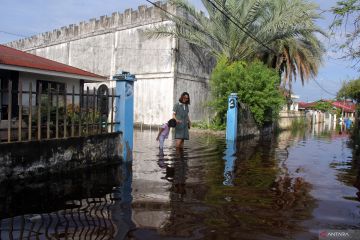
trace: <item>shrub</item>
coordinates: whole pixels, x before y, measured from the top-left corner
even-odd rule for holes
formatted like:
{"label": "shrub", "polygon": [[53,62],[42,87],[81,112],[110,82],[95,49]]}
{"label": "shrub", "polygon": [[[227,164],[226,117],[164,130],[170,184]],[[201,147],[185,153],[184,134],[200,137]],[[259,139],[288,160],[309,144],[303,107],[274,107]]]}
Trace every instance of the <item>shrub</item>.
{"label": "shrub", "polygon": [[270,122],[276,119],[281,108],[284,103],[284,99],[279,90],[280,76],[276,70],[266,67],[263,63],[256,61],[249,63],[241,61],[237,61],[229,64],[225,58],[220,58],[211,76],[211,90],[214,98],[210,103],[214,108],[216,112],[215,121],[218,125],[224,124],[226,120],[227,102],[228,96],[232,93],[237,93],[238,95],[239,101],[247,105],[252,113],[257,124],[261,126],[266,122]]}

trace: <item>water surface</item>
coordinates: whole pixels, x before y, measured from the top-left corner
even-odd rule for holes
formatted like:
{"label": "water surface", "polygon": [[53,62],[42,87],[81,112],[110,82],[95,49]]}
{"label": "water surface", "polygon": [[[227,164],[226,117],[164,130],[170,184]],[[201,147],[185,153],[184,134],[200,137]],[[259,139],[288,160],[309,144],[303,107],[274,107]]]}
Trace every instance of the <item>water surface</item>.
{"label": "water surface", "polygon": [[66,238],[93,239],[318,239],[319,231],[329,229],[360,229],[359,197],[360,181],[357,157],[351,146],[348,134],[335,131],[325,131],[314,128],[308,131],[299,133],[283,132],[276,137],[258,138],[236,142],[226,142],[224,137],[192,132],[182,151],[176,150],[174,140],[168,138],[163,152],[159,151],[155,131],[135,131],[133,163],[105,166],[19,182],[6,183],[0,186],[1,239],[19,238],[42,239]]}

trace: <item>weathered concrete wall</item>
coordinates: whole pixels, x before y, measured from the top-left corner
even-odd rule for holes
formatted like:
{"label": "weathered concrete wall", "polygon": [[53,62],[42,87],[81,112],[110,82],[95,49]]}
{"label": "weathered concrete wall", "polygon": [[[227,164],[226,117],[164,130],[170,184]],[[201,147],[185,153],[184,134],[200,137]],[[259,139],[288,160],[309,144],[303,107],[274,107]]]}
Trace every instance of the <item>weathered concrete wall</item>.
{"label": "weathered concrete wall", "polygon": [[[50,46],[52,47],[45,47],[38,49],[33,49],[27,52],[40,56],[56,61],[66,64],[70,65],[70,61],[69,50],[70,47],[68,43],[59,43],[61,44]],[[24,50],[26,49],[21,49]]]}
{"label": "weathered concrete wall", "polygon": [[294,111],[281,111],[279,114],[278,124],[278,128],[281,129],[290,129],[291,127],[293,122],[299,120],[306,120],[304,112]]}
{"label": "weathered concrete wall", "polygon": [[244,104],[240,103],[239,105],[238,112],[238,138],[248,138],[260,135],[262,133],[261,132],[256,123],[251,113],[249,108]]}
{"label": "weathered concrete wall", "polygon": [[168,121],[172,117],[173,100],[173,84],[174,82],[172,78],[164,76],[164,78],[160,78],[155,80],[145,80],[137,81],[135,85],[135,101],[134,105],[135,109],[135,122],[149,124],[161,124]]}
{"label": "weathered concrete wall", "polygon": [[[122,13],[115,12],[110,16],[105,16],[75,25],[72,25],[9,43],[8,46],[33,53],[37,55],[90,71],[111,78],[119,68],[136,75],[137,81],[135,85],[135,122],[141,122],[145,124],[159,124],[169,119],[172,114],[172,106],[177,100],[182,91],[186,91],[190,93],[192,100],[190,112],[193,121],[200,120],[206,118],[206,109],[203,104],[208,98],[208,79],[214,62],[204,57],[202,52],[195,49],[185,42],[170,38],[149,39],[145,33],[147,29],[159,24],[174,24],[166,20],[158,8],[141,6],[136,10],[129,9]],[[162,8],[175,13],[175,9],[167,4],[162,4]],[[108,87],[114,87],[114,83],[108,82]]]}
{"label": "weathered concrete wall", "polygon": [[193,121],[208,119],[209,109],[207,105],[210,95],[210,89],[209,80],[211,72],[215,64],[215,60],[207,55],[200,49],[182,40],[178,40],[177,44],[179,49],[176,56],[175,78],[174,89],[174,103],[178,102],[178,100],[182,92],[187,92],[190,94],[191,104],[189,109],[190,119]]}
{"label": "weathered concrete wall", "polygon": [[121,133],[110,133],[106,134],[86,137],[36,141],[15,143],[6,143],[0,144],[0,182],[7,179],[13,179],[22,178],[49,173],[64,171],[79,168],[83,168],[94,165],[121,161],[122,146],[121,143]]}

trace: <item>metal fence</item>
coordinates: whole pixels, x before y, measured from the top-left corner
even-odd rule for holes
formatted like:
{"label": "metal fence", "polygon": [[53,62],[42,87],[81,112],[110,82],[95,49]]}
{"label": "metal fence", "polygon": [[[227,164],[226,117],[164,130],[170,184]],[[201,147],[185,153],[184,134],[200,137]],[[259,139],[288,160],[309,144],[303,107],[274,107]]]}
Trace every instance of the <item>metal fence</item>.
{"label": "metal fence", "polygon": [[[32,82],[29,82],[29,87],[27,91],[23,90],[21,81],[18,82],[18,89],[13,89],[13,83],[10,79],[7,84],[7,89],[0,89],[0,94],[2,101],[6,100],[7,104],[2,104],[1,108],[0,133],[1,142],[15,142],[73,137],[78,137],[105,133],[114,131],[114,126],[120,122],[114,122],[114,113],[117,109],[114,105],[115,99],[121,97],[117,95],[112,87],[111,91],[106,87],[102,89],[91,88],[81,89],[79,93],[75,93],[75,86],[72,87],[72,93],[68,92],[57,83],[46,84],[45,89],[40,81],[36,87],[32,86]],[[17,97],[17,105],[15,101]]]}

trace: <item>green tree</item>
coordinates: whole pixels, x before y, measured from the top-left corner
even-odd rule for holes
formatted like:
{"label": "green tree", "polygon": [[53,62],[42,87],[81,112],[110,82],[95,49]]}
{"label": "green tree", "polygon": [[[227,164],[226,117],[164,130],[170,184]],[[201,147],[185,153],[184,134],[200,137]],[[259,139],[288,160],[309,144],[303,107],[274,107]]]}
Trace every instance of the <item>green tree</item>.
{"label": "green tree", "polygon": [[[269,14],[267,21],[271,23],[272,19],[276,19],[274,24],[276,26],[281,21],[276,18],[281,18],[286,17],[286,20],[289,20],[288,25],[284,28],[289,28],[290,34],[279,37],[273,40],[269,41],[271,48],[276,52],[266,51],[261,52],[263,61],[267,63],[270,66],[280,70],[283,74],[282,83],[282,88],[288,88],[290,94],[291,92],[293,81],[299,76],[303,85],[307,79],[308,80],[315,77],[318,73],[318,69],[322,62],[322,57],[325,52],[323,44],[321,43],[316,35],[318,33],[321,35],[326,36],[325,32],[313,23],[320,18],[319,14],[316,12],[317,6],[313,3],[301,0],[280,0],[278,1],[272,1],[273,7],[273,12]],[[284,16],[284,10],[286,14],[292,14],[291,18]],[[278,25],[275,29],[282,29]],[[294,31],[292,35],[290,31]]]}
{"label": "green tree", "polygon": [[319,110],[323,112],[331,112],[333,111],[333,107],[331,103],[329,102],[324,101],[320,101],[316,103],[313,108],[317,110]]}
{"label": "green tree", "polygon": [[350,98],[358,103],[360,102],[360,79],[355,79],[357,80],[352,80],[348,82],[343,83],[343,84],[340,90],[338,91],[337,96],[338,99]]}
{"label": "green tree", "polygon": [[[318,67],[321,62],[321,57],[324,51],[322,45],[314,33],[323,33],[313,22],[320,17],[316,12],[316,5],[304,0],[217,0],[201,0],[208,13],[208,17],[198,11],[185,0],[169,0],[179,11],[177,15],[168,15],[166,16],[176,24],[157,26],[147,33],[152,37],[174,36],[185,40],[208,51],[217,58],[224,55],[230,63],[236,61],[252,61],[256,59],[260,59],[269,66],[283,72],[283,84],[291,90],[291,84],[298,74],[302,82],[316,75]],[[226,16],[230,17],[233,21],[229,20]]]}
{"label": "green tree", "polygon": [[341,1],[338,1],[336,5],[331,10],[334,15],[335,15],[334,20],[330,28],[334,31],[341,30],[344,34],[345,42],[338,43],[338,48],[339,48],[345,51],[344,57],[349,58],[355,60],[359,59],[360,55],[359,42],[360,32],[359,19],[360,4],[360,0],[345,0]]}
{"label": "green tree", "polygon": [[213,72],[211,78],[211,89],[215,99],[211,102],[216,112],[216,117],[215,117],[217,124],[222,124],[225,122],[227,107],[227,98],[232,92],[238,93],[239,101],[246,104],[250,108],[255,120],[260,126],[266,121],[271,121],[276,118],[283,104],[283,98],[278,89],[280,79],[276,70],[270,68],[258,61],[247,63],[243,61],[228,62],[226,57],[220,58]]}

